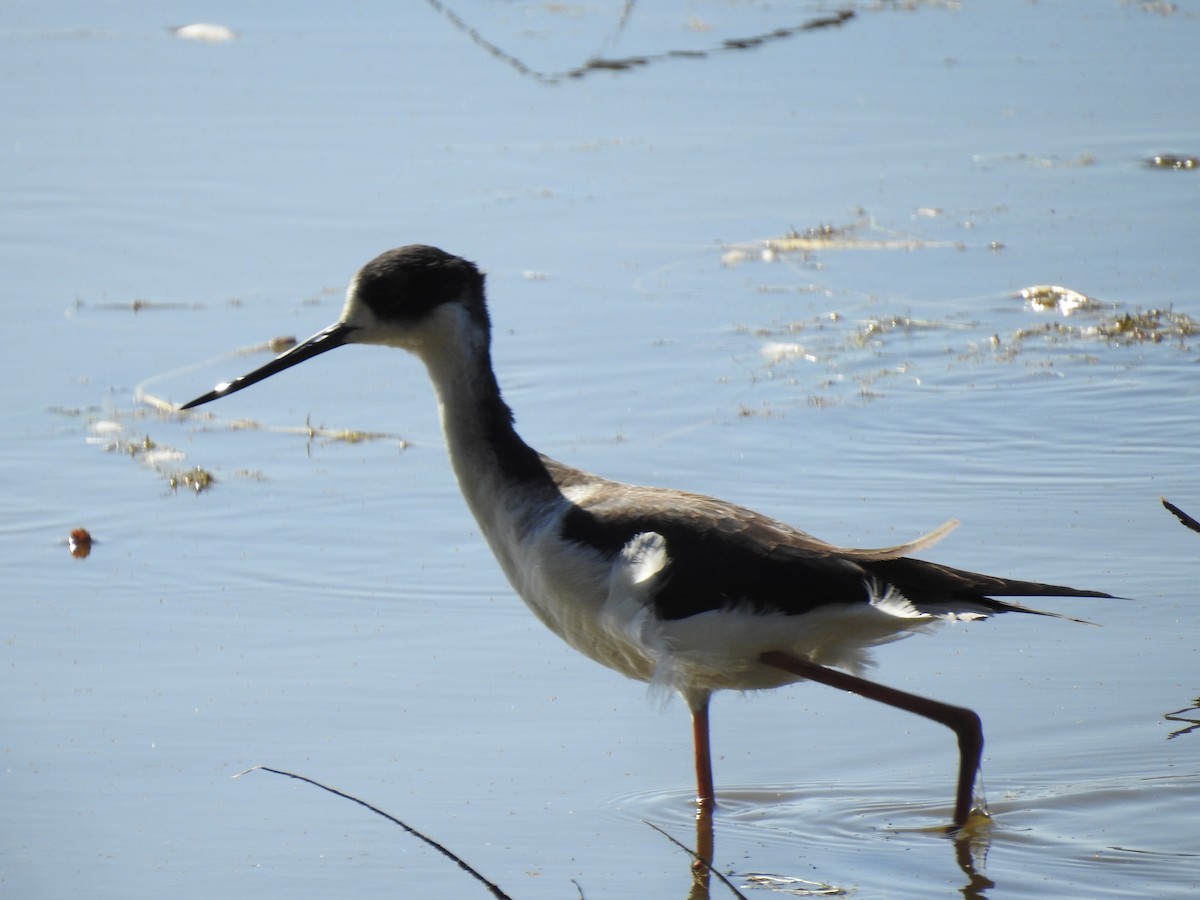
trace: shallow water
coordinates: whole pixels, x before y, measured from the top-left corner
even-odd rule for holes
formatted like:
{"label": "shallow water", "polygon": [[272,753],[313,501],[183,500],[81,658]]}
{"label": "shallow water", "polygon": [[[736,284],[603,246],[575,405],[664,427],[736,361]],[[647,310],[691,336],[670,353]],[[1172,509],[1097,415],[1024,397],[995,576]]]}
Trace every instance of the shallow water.
{"label": "shallow water", "polygon": [[[951,735],[934,725],[813,685],[714,702],[717,866],[741,886],[755,873],[821,882],[866,896],[1191,896],[1200,878],[1194,803],[1199,776],[1196,577],[1200,540],[1159,506],[1160,495],[1200,516],[1196,339],[1107,340],[1094,331],[1124,313],[1160,309],[1200,317],[1194,253],[1200,172],[1149,166],[1156,153],[1200,154],[1195,106],[1197,15],[1119,3],[862,8],[841,26],[798,31],[744,51],[723,45],[828,15],[815,5],[701,3],[636,5],[621,27],[621,5],[451,4],[460,24],[434,5],[356,4],[334,22],[320,5],[204,11],[240,34],[224,45],[181,41],[166,30],[196,13],[179,5],[35,5],[13,12],[1,33],[7,134],[1,171],[8,431],[1,441],[3,822],[0,826],[0,883],[11,896],[484,896],[448,861],[363,809],[268,772],[229,778],[255,763],[303,773],[378,805],[455,850],[514,897],[624,897],[685,896],[689,859],[642,821],[692,842],[687,714],[563,647],[513,598],[455,491],[423,372],[399,353],[358,347],[331,354],[187,418],[158,412],[144,395],[180,403],[268,357],[225,353],[329,324],[353,269],[383,248],[420,240],[469,256],[488,270],[500,377],[526,438],[554,456],[613,477],[707,492],[765,510],[838,544],[897,544],[954,517],[964,524],[927,556],[955,565],[1106,590],[1130,599],[1049,601],[1041,605],[1101,627],[1031,616],[952,626],[880,650],[876,678],[979,711],[988,737],[983,777],[994,822],[968,854],[927,829],[949,818],[955,754]],[[1068,317],[1031,308],[1015,291],[1058,283],[1096,298],[1096,308]],[[760,241],[823,226],[846,229],[841,243],[763,261]],[[647,63],[554,80],[594,56]],[[86,561],[69,558],[65,536],[82,525],[98,539]],[[216,483],[197,495],[168,478],[200,465]],[[358,443],[305,432],[308,425],[386,433]]]}

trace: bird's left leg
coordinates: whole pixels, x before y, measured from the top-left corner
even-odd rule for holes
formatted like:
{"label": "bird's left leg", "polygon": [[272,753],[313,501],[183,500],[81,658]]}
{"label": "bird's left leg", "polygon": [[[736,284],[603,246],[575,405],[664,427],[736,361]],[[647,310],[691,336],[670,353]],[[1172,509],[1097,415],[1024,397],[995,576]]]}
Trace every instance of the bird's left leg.
{"label": "bird's left leg", "polygon": [[966,824],[972,809],[976,774],[980,767],[983,745],[982,721],[974,711],[895,689],[777,651],[769,651],[759,657],[763,663],[802,677],[848,691],[893,707],[914,713],[947,726],[957,734],[960,756],[960,762],[953,819],[954,830],[960,829]]}

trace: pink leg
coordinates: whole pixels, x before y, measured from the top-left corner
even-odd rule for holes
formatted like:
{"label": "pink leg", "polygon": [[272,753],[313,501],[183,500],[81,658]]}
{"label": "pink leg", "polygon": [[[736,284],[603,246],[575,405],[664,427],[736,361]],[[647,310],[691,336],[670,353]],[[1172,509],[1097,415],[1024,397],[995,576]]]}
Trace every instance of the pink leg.
{"label": "pink leg", "polygon": [[983,745],[982,725],[978,715],[970,709],[951,705],[905,692],[835,670],[781,652],[774,651],[761,654],[761,662],[805,678],[852,692],[869,699],[928,718],[947,726],[957,734],[960,758],[953,823],[955,830],[965,825],[972,809],[976,773],[980,767]]}
{"label": "pink leg", "polygon": [[708,698],[706,694],[702,700],[693,701],[692,716],[696,774],[697,780],[697,804],[700,811],[711,810],[715,805],[715,794],[713,781],[709,731]]}
{"label": "pink leg", "polygon": [[709,695],[705,694],[699,697],[688,697],[692,714],[696,777],[697,781],[696,853],[699,858],[692,866],[693,890],[689,897],[708,897],[710,867],[714,856],[713,812],[715,805],[715,793],[713,781],[710,744],[708,707]]}

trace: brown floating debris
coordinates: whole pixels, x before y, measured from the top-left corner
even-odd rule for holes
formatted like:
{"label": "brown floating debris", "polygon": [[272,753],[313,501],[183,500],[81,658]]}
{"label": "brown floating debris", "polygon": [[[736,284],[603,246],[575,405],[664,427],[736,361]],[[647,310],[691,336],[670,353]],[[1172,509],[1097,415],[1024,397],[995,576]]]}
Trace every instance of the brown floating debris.
{"label": "brown floating debris", "polygon": [[1144,311],[1124,312],[1096,327],[1099,335],[1111,341],[1128,344],[1137,343],[1159,343],[1168,338],[1185,338],[1200,334],[1200,323],[1186,314],[1171,310],[1152,309]]}
{"label": "brown floating debris", "polygon": [[297,338],[294,336],[279,336],[271,339],[268,343],[268,348],[275,353],[280,353],[291,348],[297,344]]}
{"label": "brown floating debris", "polygon": [[77,528],[71,531],[68,540],[68,545],[71,555],[75,558],[83,559],[89,556],[93,543],[93,539],[89,531],[85,528]]}
{"label": "brown floating debris", "polygon": [[1072,289],[1057,285],[1035,285],[1018,291],[1018,296],[1025,300],[1032,309],[1040,311],[1057,311],[1066,316],[1078,311],[1095,305],[1093,298]]}
{"label": "brown floating debris", "polygon": [[938,248],[962,248],[961,243],[928,240],[912,235],[876,227],[865,217],[847,225],[822,224],[804,229],[791,228],[781,236],[768,238],[752,243],[724,245],[721,259],[724,265],[731,266],[754,260],[772,263],[788,255],[807,255],[824,251],[841,250],[898,250],[909,251]]}
{"label": "brown floating debris", "polygon": [[197,465],[192,469],[181,472],[177,472],[170,476],[169,481],[170,486],[173,490],[177,490],[181,487],[191,488],[197,495],[212,486],[216,480],[215,476],[209,471]]}
{"label": "brown floating debris", "polygon": [[1200,168],[1200,158],[1193,156],[1180,156],[1173,154],[1159,154],[1147,160],[1147,164],[1153,168],[1176,170],[1191,170]]}

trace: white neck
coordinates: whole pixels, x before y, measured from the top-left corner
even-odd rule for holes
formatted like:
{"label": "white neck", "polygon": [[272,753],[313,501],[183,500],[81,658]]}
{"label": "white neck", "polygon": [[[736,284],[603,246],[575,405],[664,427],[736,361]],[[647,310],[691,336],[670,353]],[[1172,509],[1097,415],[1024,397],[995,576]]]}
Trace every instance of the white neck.
{"label": "white neck", "polygon": [[511,424],[511,414],[502,399],[491,366],[487,337],[463,315],[457,317],[452,326],[456,336],[439,335],[440,339],[414,348],[426,364],[437,398],[441,422],[454,472],[470,509],[511,579],[515,563],[509,541],[529,531],[548,496],[558,492],[538,455],[522,441]]}

